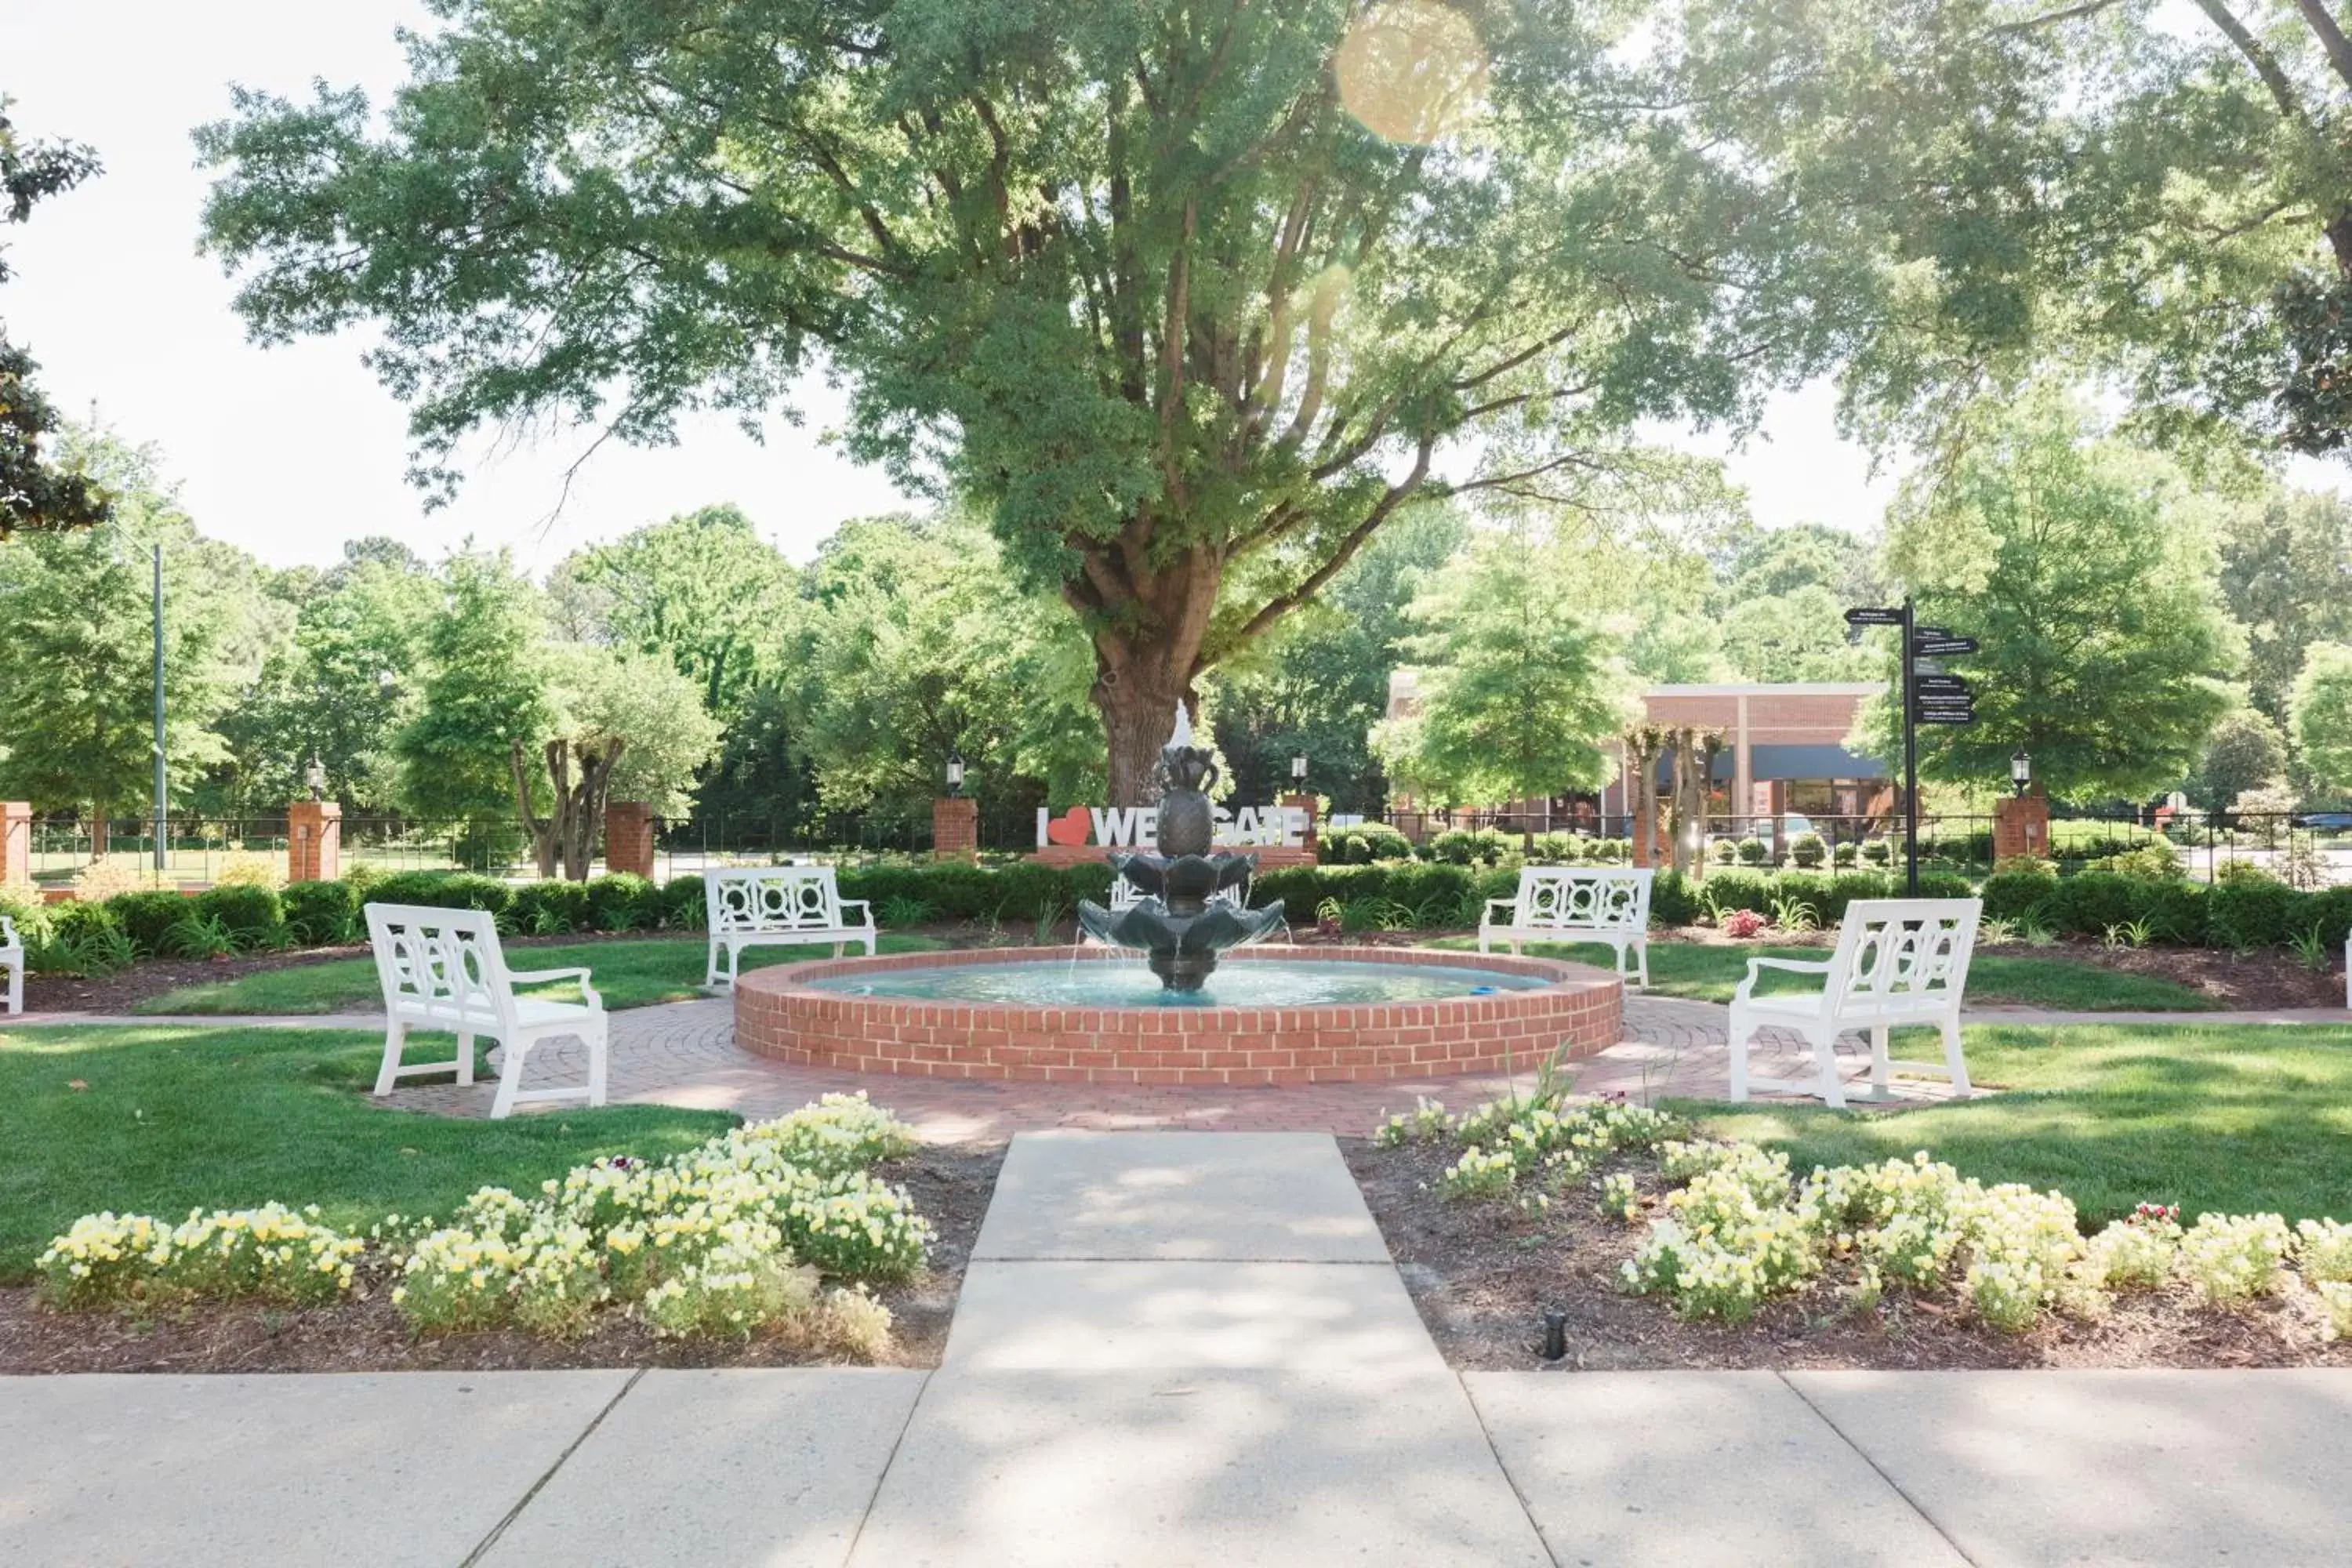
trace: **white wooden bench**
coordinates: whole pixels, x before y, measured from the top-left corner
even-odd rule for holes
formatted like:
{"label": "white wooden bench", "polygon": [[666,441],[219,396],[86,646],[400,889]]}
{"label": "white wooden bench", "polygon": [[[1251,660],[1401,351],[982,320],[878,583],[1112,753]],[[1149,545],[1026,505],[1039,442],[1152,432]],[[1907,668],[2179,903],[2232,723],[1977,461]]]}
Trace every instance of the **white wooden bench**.
{"label": "white wooden bench", "polygon": [[1647,988],[1646,939],[1654,872],[1643,868],[1524,868],[1514,899],[1488,900],[1479,926],[1479,952],[1490,952],[1494,942],[1502,941],[1515,956],[1526,942],[1601,943],[1613,948],[1618,975],[1624,979],[1629,950],[1636,960],[1636,985]]}
{"label": "white wooden bench", "polygon": [[[363,909],[387,1012],[387,1038],[374,1095],[386,1096],[399,1078],[455,1070],[460,1086],[473,1083],[475,1037],[492,1037],[505,1048],[491,1118],[505,1119],[518,1103],[584,1098],[591,1107],[606,1103],[608,1018],[585,967],[516,973],[507,967],[492,916],[483,911],[370,903]],[[588,1079],[585,1087],[521,1090],[527,1052],[541,1040],[567,1036],[580,1037],[589,1052]],[[415,1029],[455,1032],[458,1049],[453,1061],[405,1066],[401,1062],[408,1034]],[[578,1004],[517,996],[516,985],[574,979],[584,1000]]]}
{"label": "white wooden bench", "polygon": [[9,1014],[20,1014],[23,1009],[23,985],[25,964],[25,949],[12,921],[7,917],[0,915],[0,973],[5,973],[5,984],[0,991],[0,1010]]}
{"label": "white wooden bench", "polygon": [[[841,900],[831,867],[782,866],[715,869],[704,873],[709,948],[706,984],[721,983],[720,953],[726,953],[724,984],[731,990],[740,971],[740,953],[747,947],[830,942],[835,957],[841,957],[848,943],[861,943],[869,956],[877,951],[877,932],[868,900]],[[861,912],[856,924],[845,916],[850,908]]]}
{"label": "white wooden bench", "polygon": [[[1729,1098],[1744,1102],[1751,1089],[1818,1095],[1830,1107],[1843,1107],[1846,1100],[1834,1050],[1836,1037],[1848,1030],[1868,1033],[1871,1049],[1871,1088],[1874,1097],[1887,1096],[1890,1068],[1944,1074],[1960,1096],[1971,1091],[1960,1046],[1959,1012],[1981,912],[1980,900],[1857,900],[1848,906],[1832,956],[1823,962],[1754,956],[1729,1007]],[[1818,1083],[1749,1079],[1747,1052],[1755,1031],[1767,1026],[1801,1034],[1813,1051]],[[1889,1060],[1888,1032],[1893,1026],[1935,1026],[1942,1036],[1945,1060],[1940,1064]],[[1766,968],[1823,976],[1822,991],[1758,996],[1753,989]]]}

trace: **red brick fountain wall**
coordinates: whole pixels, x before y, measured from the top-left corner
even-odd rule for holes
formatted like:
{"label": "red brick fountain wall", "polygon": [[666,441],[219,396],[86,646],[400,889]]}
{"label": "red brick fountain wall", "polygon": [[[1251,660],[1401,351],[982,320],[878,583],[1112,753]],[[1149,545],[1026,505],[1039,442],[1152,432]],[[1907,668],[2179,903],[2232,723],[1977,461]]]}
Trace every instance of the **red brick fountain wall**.
{"label": "red brick fountain wall", "polygon": [[1589,1055],[1621,1039],[1622,991],[1615,976],[1583,965],[1540,959],[1394,949],[1257,948],[1226,952],[1225,965],[1268,960],[1368,962],[1480,968],[1541,977],[1547,984],[1528,989],[1417,1002],[1337,1004],[1306,1007],[1074,1007],[856,996],[811,988],[803,982],[856,973],[976,963],[1102,962],[1141,964],[1134,953],[1093,947],[969,951],[817,961],[747,972],[735,992],[736,1042],[746,1049],[796,1064],[907,1076],[1106,1083],[1237,1086],[1423,1079],[1530,1068],[1561,1047],[1570,1058]]}

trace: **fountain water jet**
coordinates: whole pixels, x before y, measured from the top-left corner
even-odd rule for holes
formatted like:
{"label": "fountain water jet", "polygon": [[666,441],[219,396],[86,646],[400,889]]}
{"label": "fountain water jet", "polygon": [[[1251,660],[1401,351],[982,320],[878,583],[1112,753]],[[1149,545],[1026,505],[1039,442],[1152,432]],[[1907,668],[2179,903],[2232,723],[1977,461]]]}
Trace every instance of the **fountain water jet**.
{"label": "fountain water jet", "polygon": [[1255,939],[1283,922],[1284,908],[1278,900],[1260,910],[1239,909],[1213,896],[1244,882],[1256,866],[1254,854],[1212,853],[1215,817],[1206,791],[1218,773],[1209,751],[1193,745],[1188,715],[1180,702],[1169,744],[1162,748],[1160,771],[1164,785],[1157,817],[1157,854],[1110,855],[1115,874],[1125,878],[1146,895],[1125,910],[1114,911],[1083,900],[1076,908],[1079,926],[1100,941],[1146,952],[1148,964],[1170,992],[1198,992],[1216,967],[1220,952]]}

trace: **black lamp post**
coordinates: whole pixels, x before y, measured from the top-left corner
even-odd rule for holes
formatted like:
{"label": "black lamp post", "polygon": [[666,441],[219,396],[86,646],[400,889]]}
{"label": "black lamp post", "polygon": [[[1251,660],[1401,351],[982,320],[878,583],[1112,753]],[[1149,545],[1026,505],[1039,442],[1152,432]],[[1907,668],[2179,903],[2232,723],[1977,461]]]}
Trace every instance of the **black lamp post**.
{"label": "black lamp post", "polygon": [[1303,793],[1307,774],[1307,757],[1301,752],[1293,754],[1290,760],[1290,773],[1294,793]]}
{"label": "black lamp post", "polygon": [[2032,779],[2032,759],[2026,751],[2021,749],[2012,755],[2010,763],[2010,772],[2016,796],[2021,797],[2025,795]]}
{"label": "black lamp post", "polygon": [[965,763],[959,748],[952,748],[945,764],[944,774],[948,795],[951,798],[959,798],[962,795],[965,770]]}
{"label": "black lamp post", "polygon": [[313,756],[304,772],[304,781],[313,802],[323,802],[327,778],[325,771],[315,751]]}

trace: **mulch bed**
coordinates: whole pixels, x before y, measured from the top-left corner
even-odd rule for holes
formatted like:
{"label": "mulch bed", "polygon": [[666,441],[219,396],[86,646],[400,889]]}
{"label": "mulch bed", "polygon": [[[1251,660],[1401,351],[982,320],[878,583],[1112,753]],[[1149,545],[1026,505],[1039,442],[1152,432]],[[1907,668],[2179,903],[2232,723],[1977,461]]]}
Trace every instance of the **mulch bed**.
{"label": "mulch bed", "polygon": [[[1425,1323],[1452,1366],[1475,1370],[1768,1369],[1958,1369],[2052,1367],[2207,1367],[2352,1366],[2352,1342],[2325,1342],[2319,1307],[2306,1293],[2261,1300],[2236,1312],[2200,1306],[2186,1288],[2117,1295],[2111,1313],[2098,1323],[2047,1319],[2025,1335],[2004,1335],[1972,1321],[1957,1296],[1909,1294],[1891,1288],[1875,1309],[1851,1309],[1828,1289],[1769,1304],[1747,1325],[1683,1321],[1661,1300],[1628,1295],[1619,1287],[1619,1266],[1633,1254],[1644,1228],[1606,1217],[1573,1195],[1532,1215],[1507,1201],[1447,1201],[1438,1194],[1437,1177],[1460,1152],[1448,1143],[1380,1150],[1363,1139],[1341,1139],[1342,1148]],[[1541,1357],[1545,1311],[1565,1313],[1567,1356],[1553,1363]]]}
{"label": "mulch bed", "polygon": [[[0,1373],[280,1373],[520,1370],[611,1367],[723,1367],[813,1364],[825,1359],[780,1334],[756,1335],[745,1342],[667,1340],[622,1311],[607,1312],[597,1331],[575,1342],[547,1340],[517,1331],[419,1338],[389,1302],[391,1279],[363,1278],[363,1295],[340,1305],[312,1308],[206,1304],[145,1313],[56,1312],[38,1302],[31,1287],[0,1288]],[[878,1177],[904,1186],[938,1231],[925,1276],[877,1292],[895,1316],[893,1366],[937,1366],[968,1259],[1005,1153],[1002,1143],[929,1147],[877,1169]]]}

